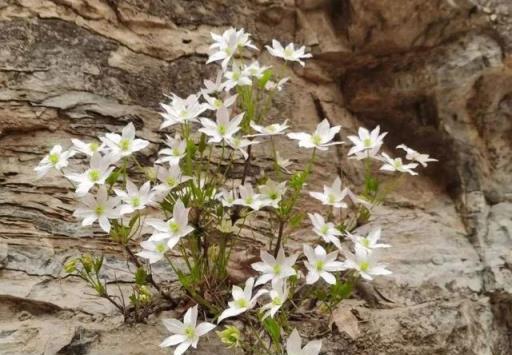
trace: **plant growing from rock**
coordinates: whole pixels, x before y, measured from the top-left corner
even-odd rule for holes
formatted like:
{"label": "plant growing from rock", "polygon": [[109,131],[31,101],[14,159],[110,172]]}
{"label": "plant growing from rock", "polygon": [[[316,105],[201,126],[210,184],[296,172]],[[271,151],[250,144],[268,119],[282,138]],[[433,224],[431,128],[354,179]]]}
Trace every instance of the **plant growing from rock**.
{"label": "plant growing from rock", "polygon": [[[326,118],[311,132],[289,132],[288,120],[272,123],[270,111],[274,97],[290,79],[277,74],[285,71],[245,60],[256,49],[246,31],[231,29],[221,34],[212,34],[213,42],[208,63],[221,62],[221,67],[215,81],[205,81],[203,90],[184,99],[172,93],[169,103],[163,105],[161,131],[172,130],[152,167],[143,166],[135,154],[149,145],[148,141],[136,137],[135,127],[131,122],[119,133],[109,133],[92,142],[72,141],[73,145],[67,152],[60,145],[54,147],[35,169],[40,178],[55,168],[74,186],[78,203],[74,214],[85,227],[97,224],[112,240],[122,246],[135,268],[133,290],[127,299],[121,294],[112,295],[101,275],[104,258],[100,256],[83,255],[66,263],[65,270],[82,278],[102,297],[112,303],[129,320],[141,321],[157,309],[156,305],[163,300],[171,307],[193,303],[182,320],[168,319],[163,322],[172,334],[160,346],[176,346],[174,353],[180,354],[197,345],[200,337],[216,327],[212,322],[225,326],[216,333],[227,347],[239,347],[249,353],[290,354],[319,354],[321,341],[313,341],[302,347],[300,335],[291,322],[312,299],[319,302],[329,311],[350,294],[360,277],[371,281],[373,277],[392,273],[376,259],[377,250],[390,246],[379,242],[381,230],[376,229],[363,236],[355,234],[356,228],[370,219],[372,207],[380,203],[392,189],[397,179],[384,178],[382,173],[417,174],[414,169],[434,160],[403,145],[407,162],[380,152],[385,134],[377,127],[371,131],[360,127],[357,136],[347,136],[352,144],[348,156],[361,161],[365,168],[364,185],[359,194],[343,186],[339,177],[319,191],[305,190],[314,168],[318,152],[342,143],[340,126],[332,126]],[[262,244],[259,261],[251,264],[255,275],[248,275],[244,283],[230,276],[229,264],[234,252],[241,248],[255,218],[264,215],[272,236]],[[315,245],[304,244],[299,250],[290,243],[289,233],[300,226],[305,213],[297,206],[306,198],[319,200],[325,211],[307,211],[312,225],[311,236],[317,236]],[[303,62],[312,55],[291,43],[284,47],[275,39],[267,49],[271,55],[284,60],[284,65]],[[277,148],[277,140],[285,137],[297,141],[299,148],[309,151],[311,157],[301,165],[283,158]],[[156,263],[166,263],[176,274],[185,298],[169,291],[169,282],[155,278],[151,266]],[[254,177],[255,145],[268,145],[273,167]],[[82,155],[89,167],[77,172],[69,167],[69,158]],[[341,248],[344,239],[352,242],[352,251]],[[243,330],[230,324],[235,320],[243,321]],[[197,324],[199,314],[212,321]]]}

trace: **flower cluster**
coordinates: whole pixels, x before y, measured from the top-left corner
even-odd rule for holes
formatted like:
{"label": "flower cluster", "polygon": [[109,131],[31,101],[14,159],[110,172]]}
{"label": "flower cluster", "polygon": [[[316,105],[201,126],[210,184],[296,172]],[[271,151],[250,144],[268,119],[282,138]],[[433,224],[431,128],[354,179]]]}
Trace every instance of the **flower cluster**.
{"label": "flower cluster", "polygon": [[[382,230],[378,227],[361,236],[357,228],[369,219],[373,206],[380,203],[389,191],[384,185],[393,179],[380,173],[417,174],[415,169],[435,160],[404,145],[397,146],[406,152],[406,163],[381,151],[385,135],[378,126],[371,131],[361,127],[356,135],[347,136],[352,145],[348,152],[350,158],[365,161],[365,183],[361,192],[343,185],[339,176],[321,191],[303,191],[314,167],[317,152],[341,144],[341,126],[331,124],[326,118],[311,132],[289,132],[289,120],[270,122],[269,107],[273,98],[290,79],[278,76],[272,67],[263,65],[256,60],[247,61],[258,49],[244,30],[231,28],[221,34],[213,34],[208,62],[221,64],[215,80],[205,80],[202,90],[183,99],[173,93],[163,105],[161,130],[168,134],[153,166],[142,166],[136,155],[151,143],[138,137],[132,122],[123,128],[121,134],[109,133],[87,143],[73,138],[70,150],[55,145],[35,169],[39,178],[56,169],[72,184],[79,202],[74,214],[85,227],[97,222],[100,228],[127,250],[137,268],[135,277],[137,285],[132,299],[136,312],[149,301],[148,283],[166,298],[172,298],[151,276],[151,264],[164,261],[173,269],[187,295],[199,304],[188,309],[182,322],[176,319],[166,319],[163,324],[173,334],[161,343],[161,347],[176,346],[174,354],[182,354],[191,346],[196,347],[200,338],[217,326],[208,322],[197,324],[199,306],[219,324],[235,317],[244,320],[247,313],[255,315],[272,343],[272,351],[291,354],[319,354],[322,342],[313,340],[302,349],[299,331],[289,329],[287,318],[293,311],[297,297],[311,297],[313,288],[329,290],[321,301],[331,309],[346,296],[338,292],[340,285],[351,286],[359,280],[392,273],[378,259],[378,250],[390,246],[379,242]],[[256,214],[265,214],[271,222],[272,236],[260,253],[260,261],[251,264],[254,275],[248,275],[243,288],[229,280],[228,265],[233,251],[242,244],[241,234]],[[322,204],[322,211],[310,211],[311,235],[317,237],[315,245],[304,244],[300,250],[287,243],[290,231],[301,226],[302,212],[297,207],[298,200],[309,197]],[[261,339],[259,330],[243,335],[230,325],[217,333],[226,345],[271,351]],[[275,40],[266,50],[283,65],[304,64],[311,54],[291,43],[285,46]],[[311,158],[302,169],[292,169],[293,162],[282,157],[275,144],[276,139],[290,139],[311,152]],[[273,170],[256,177],[249,174],[256,144],[271,143]],[[93,278],[100,296],[119,304],[100,280],[101,263]],[[69,160],[76,157],[87,159],[86,167],[70,169]],[[87,265],[83,261],[70,267],[89,282],[89,271],[77,271],[76,265]],[[281,333],[290,334],[286,342],[282,342]],[[177,259],[185,260],[185,268],[177,264]],[[137,238],[138,251],[130,250]],[[223,297],[230,288],[231,297]]]}

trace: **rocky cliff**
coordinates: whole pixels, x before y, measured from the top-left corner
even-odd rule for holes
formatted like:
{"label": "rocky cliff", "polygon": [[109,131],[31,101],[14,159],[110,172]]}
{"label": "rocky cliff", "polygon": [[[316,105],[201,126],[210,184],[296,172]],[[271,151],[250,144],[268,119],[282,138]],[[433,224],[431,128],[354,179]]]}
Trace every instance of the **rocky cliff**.
{"label": "rocky cliff", "polygon": [[[159,103],[169,91],[184,95],[199,89],[202,79],[213,75],[214,68],[205,65],[209,31],[221,31],[229,26],[243,27],[252,33],[259,48],[274,38],[307,44],[315,57],[305,69],[295,67],[288,93],[277,98],[279,110],[271,112],[275,119],[289,118],[296,127],[311,128],[324,118],[343,126],[344,134],[353,133],[360,124],[371,128],[378,124],[388,132],[389,149],[402,142],[439,159],[421,178],[411,177],[378,209],[370,224],[382,224],[385,240],[394,246],[384,256],[394,275],[371,284],[362,284],[344,307],[358,320],[358,331],[334,330],[323,343],[330,354],[512,354],[512,3],[507,0],[241,0],[0,0],[0,354],[164,354],[157,346],[166,332],[156,316],[146,324],[126,326],[111,305],[94,297],[81,280],[63,276],[62,263],[83,250],[107,255],[110,282],[123,289],[131,287],[124,253],[106,239],[81,228],[73,218],[73,194],[57,176],[36,181],[32,170],[51,145],[76,137],[90,137],[134,121],[142,136],[154,143],[144,154],[148,165],[158,148]],[[357,184],[361,178],[359,164],[346,159],[346,147],[321,155],[314,188],[340,174],[347,184]],[[282,141],[282,152],[297,162],[304,158],[293,143]],[[213,335],[202,347],[203,354],[222,353]],[[308,236],[297,232],[291,237],[300,241]]]}

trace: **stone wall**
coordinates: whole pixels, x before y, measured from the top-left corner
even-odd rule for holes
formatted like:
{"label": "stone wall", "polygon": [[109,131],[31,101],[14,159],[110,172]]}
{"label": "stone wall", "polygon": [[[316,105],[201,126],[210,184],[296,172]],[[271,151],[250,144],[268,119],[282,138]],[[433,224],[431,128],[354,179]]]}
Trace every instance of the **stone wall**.
{"label": "stone wall", "polygon": [[[353,133],[360,124],[371,128],[378,124],[389,133],[387,140],[389,150],[401,142],[440,159],[417,178],[410,178],[377,211],[369,226],[382,224],[385,240],[394,246],[383,255],[394,275],[371,284],[361,284],[354,297],[344,305],[359,321],[359,333],[334,330],[323,345],[330,354],[512,354],[512,31],[512,3],[508,0],[228,0],[0,0],[0,354],[164,354],[157,346],[165,332],[157,317],[137,326],[125,326],[109,304],[95,298],[80,280],[63,275],[62,262],[81,251],[107,254],[108,279],[127,290],[131,283],[122,251],[106,239],[80,228],[72,216],[73,194],[60,178],[51,177],[36,181],[32,170],[51,145],[77,137],[90,137],[134,122],[143,137],[153,143],[142,158],[147,165],[155,155],[160,138],[158,104],[170,90],[183,96],[199,89],[202,79],[212,76],[216,68],[204,65],[210,31],[221,31],[229,26],[243,27],[253,33],[260,48],[274,38],[308,44],[314,56],[307,67],[287,71],[293,80],[287,93],[276,98],[279,109],[271,112],[271,120],[290,119],[297,128],[312,128],[324,117],[344,127],[343,135]],[[340,175],[345,183],[357,185],[361,180],[360,165],[345,158],[346,146],[321,155],[312,190]],[[297,162],[306,157],[291,142],[281,141],[282,152]],[[203,354],[222,353],[213,335],[202,347]],[[292,234],[292,240],[305,240],[303,231]],[[268,163],[261,153],[255,160],[261,167]],[[263,52],[260,59],[279,65]],[[315,209],[312,200],[304,208]]]}

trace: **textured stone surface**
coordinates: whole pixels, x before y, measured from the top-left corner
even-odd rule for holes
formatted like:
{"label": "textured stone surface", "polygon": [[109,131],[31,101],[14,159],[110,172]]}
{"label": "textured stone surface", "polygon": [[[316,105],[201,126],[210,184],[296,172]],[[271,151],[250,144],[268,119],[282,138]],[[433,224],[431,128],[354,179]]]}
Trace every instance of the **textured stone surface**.
{"label": "textured stone surface", "polygon": [[[220,31],[231,25],[248,28],[260,47],[274,38],[308,44],[315,57],[305,69],[298,67],[288,71],[293,80],[286,95],[275,98],[281,108],[272,112],[270,119],[289,118],[297,128],[311,128],[324,118],[344,126],[345,134],[354,132],[358,125],[380,125],[390,132],[387,139],[389,150],[401,142],[437,157],[440,162],[429,167],[421,178],[409,178],[377,211],[370,225],[382,224],[385,240],[394,246],[382,255],[394,273],[391,278],[360,286],[346,306],[359,320],[360,333],[355,338],[334,330],[324,342],[324,349],[331,354],[512,354],[512,63],[512,4],[507,0],[300,0],[266,1],[105,0],[0,0],[0,354],[164,354],[156,345],[166,335],[159,319],[174,314],[168,310],[150,319],[147,325],[126,326],[111,305],[94,297],[81,281],[72,277],[63,278],[62,263],[79,252],[91,251],[108,255],[107,274],[110,281],[123,280],[121,290],[130,288],[124,253],[109,241],[80,228],[72,216],[72,193],[56,176],[34,181],[32,168],[51,145],[75,137],[89,137],[134,122],[143,136],[154,143],[145,151],[147,164],[158,148],[158,104],[169,91],[184,95],[198,89],[203,78],[213,75],[214,68],[204,65],[209,31]],[[345,158],[346,146],[321,154],[311,190],[341,175],[347,185],[360,183],[360,165]],[[298,162],[308,157],[290,142],[279,141],[282,152]],[[213,335],[203,345],[203,354],[222,352]],[[255,158],[258,166],[269,165],[259,150]],[[292,240],[301,241],[309,236],[302,231],[293,233]],[[319,209],[311,200],[303,208]]]}

